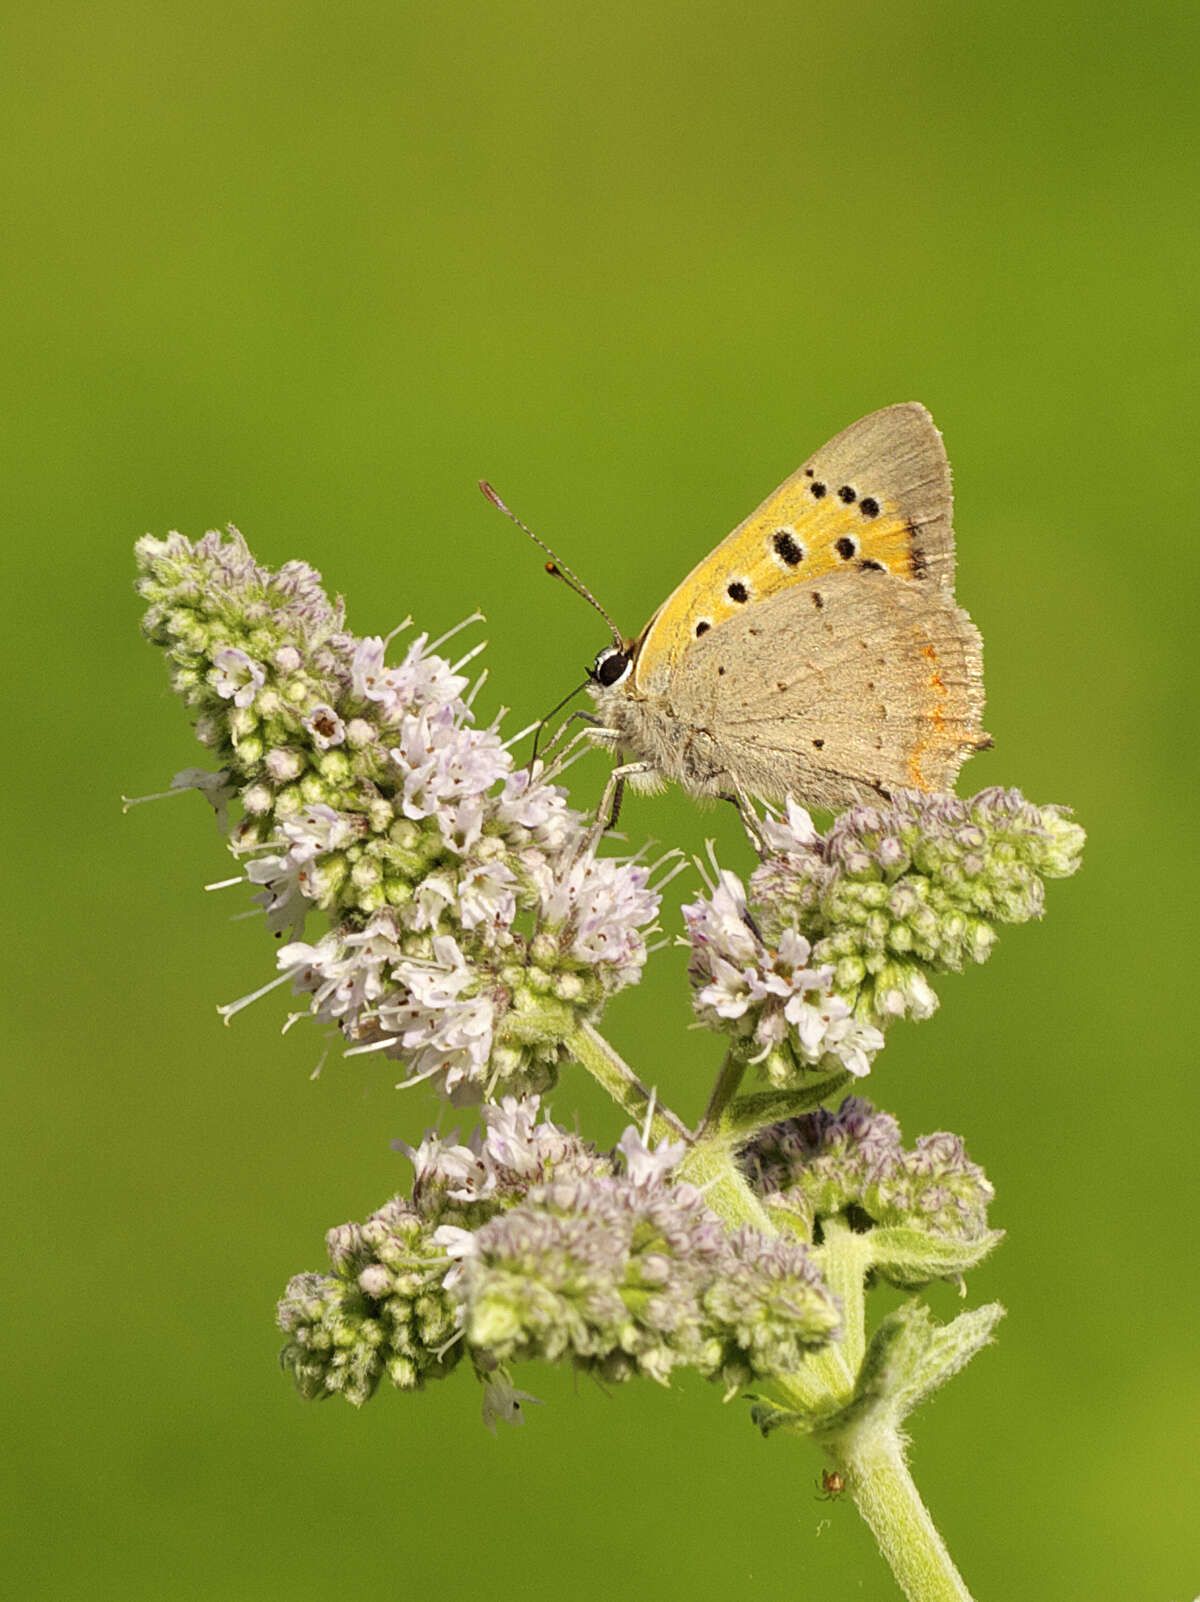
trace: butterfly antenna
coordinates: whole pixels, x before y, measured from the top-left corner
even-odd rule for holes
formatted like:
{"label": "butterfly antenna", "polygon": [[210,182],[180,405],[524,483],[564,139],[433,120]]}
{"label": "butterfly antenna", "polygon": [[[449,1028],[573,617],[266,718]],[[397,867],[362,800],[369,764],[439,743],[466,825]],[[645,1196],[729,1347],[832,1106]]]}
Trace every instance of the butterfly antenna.
{"label": "butterfly antenna", "polygon": [[588,603],[608,624],[616,647],[621,648],[624,644],[624,638],[611,617],[590,591],[567,566],[560,561],[551,547],[531,530],[520,518],[515,515],[486,480],[479,480],[479,487],[485,498],[527,534],[552,559],[546,565],[546,571],[553,576],[560,578],[571,589]]}

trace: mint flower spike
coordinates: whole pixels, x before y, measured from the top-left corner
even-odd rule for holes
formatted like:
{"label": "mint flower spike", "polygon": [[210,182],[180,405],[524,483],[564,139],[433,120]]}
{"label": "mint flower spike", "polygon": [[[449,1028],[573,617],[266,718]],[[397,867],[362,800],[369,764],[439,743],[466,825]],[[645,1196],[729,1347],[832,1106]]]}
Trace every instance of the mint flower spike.
{"label": "mint flower spike", "polygon": [[770,1214],[818,1246],[834,1220],[849,1220],[859,1241],[861,1266],[900,1288],[917,1289],[936,1279],[957,1280],[984,1258],[1004,1234],[988,1228],[986,1211],[995,1194],[982,1169],[969,1160],[961,1138],[946,1131],[919,1137],[913,1149],[902,1148],[898,1121],[860,1097],[846,1097],[836,1113],[823,1108],[765,1128],[740,1151],[739,1164]]}
{"label": "mint flower spike", "polygon": [[856,807],[842,814],[822,838],[806,812],[789,798],[786,819],[764,819],[765,855],[746,889],[733,874],[719,870],[707,894],[683,909],[693,956],[689,969],[695,1011],[703,1025],[732,1035],[746,1061],[761,1063],[764,1077],[781,1088],[801,1085],[812,1069],[838,1067],[861,1077],[883,1043],[882,1030],[897,1017],[927,1018],[939,1004],[931,978],[987,959],[1000,924],[1027,921],[1043,912],[1044,880],[1076,872],[1085,835],[1060,806],[1035,807],[1014,790],[988,789],[969,800],[914,792],[898,794],[889,807]]}
{"label": "mint flower spike", "polygon": [[[970,1602],[907,1470],[906,1416],[990,1340],[1003,1309],[991,1304],[937,1322],[917,1294],[936,1280],[958,1283],[1002,1238],[987,1222],[992,1189],[955,1134],[931,1133],[905,1149],[896,1120],[851,1096],[833,1113],[819,1104],[870,1070],[891,1020],[933,1012],[938,975],[987,958],[999,925],[1041,915],[1045,879],[1074,873],[1085,836],[1061,807],[1034,807],[1014,790],[988,789],[969,800],[912,793],[846,812],[822,835],[794,799],[753,834],[761,859],[747,883],[711,859],[703,891],[683,910],[693,1004],[700,1025],[730,1038],[699,1125],[690,1130],[595,1028],[610,995],[641,978],[665,883],[680,867],[594,854],[602,822],[569,807],[555,767],[516,768],[500,722],[476,723],[478,643],[454,659],[441,648],[478,614],[433,641],[426,633],[356,636],[306,563],[261,567],[236,530],[138,543],[146,635],[161,647],[214,766],[176,774],[171,791],[198,789],[213,807],[245,883],[278,943],[276,977],[222,1010],[227,1019],[266,991],[286,985],[357,1054],[379,1054],[398,1065],[401,1086],[427,1081],[452,1102],[483,1104],[470,1135],[428,1133],[413,1149],[411,1191],[326,1235],[327,1269],[294,1276],[278,1306],[285,1366],[303,1396],[365,1403],[383,1384],[414,1391],[468,1362],[482,1385],[484,1425],[519,1424],[527,1401],[511,1369],[525,1359],[563,1362],[603,1380],[654,1379],[691,1367],[732,1396],[752,1385],[758,1426],[815,1439],[912,1602]],[[538,1102],[566,1060],[578,1062],[641,1127],[604,1151],[549,1121]],[[866,1293],[881,1281],[910,1294],[870,1327]],[[740,1094],[750,1064],[770,1088]]]}
{"label": "mint flower spike", "polygon": [[416,1172],[411,1201],[397,1196],[362,1225],[347,1224],[327,1236],[332,1274],[301,1274],[291,1281],[279,1309],[279,1323],[290,1338],[282,1359],[305,1397],[340,1396],[361,1405],[384,1378],[405,1390],[446,1375],[465,1354],[486,1381],[485,1423],[514,1418],[509,1363],[532,1358],[566,1362],[612,1382],[644,1375],[666,1384],[676,1367],[691,1366],[733,1391],[748,1381],[790,1372],[837,1334],[841,1313],[802,1242],[744,1227],[727,1230],[694,1187],[673,1178],[684,1143],[661,1140],[655,1150],[630,1126],[613,1152],[604,1153],[540,1117],[537,1097],[484,1107],[484,1126],[463,1143],[429,1134],[410,1155]]}
{"label": "mint flower spike", "polygon": [[[429,1133],[416,1150],[396,1143],[414,1162],[413,1198],[395,1197],[362,1223],[335,1227],[325,1236],[332,1273],[295,1275],[278,1307],[278,1324],[290,1338],[280,1358],[304,1397],[315,1400],[340,1395],[356,1406],[364,1404],[384,1379],[400,1390],[414,1390],[451,1373],[465,1353],[459,1300],[453,1292],[458,1279],[457,1245],[497,1212],[523,1199],[532,1183],[557,1175],[586,1174],[612,1166],[577,1137],[540,1118],[538,1098],[505,1098],[499,1106],[484,1107],[484,1125],[464,1144]],[[505,1415],[501,1391],[490,1389],[484,1406],[490,1419]],[[495,1362],[480,1357],[476,1367],[498,1384]]]}
{"label": "mint flower spike", "polygon": [[[461,670],[482,646],[451,663],[420,633],[397,666],[386,664],[387,641],[348,633],[341,601],[329,602],[314,569],[295,561],[274,572],[256,563],[239,533],[190,542],[178,534],[138,542],[139,590],[148,602],[144,632],[167,652],[174,686],[197,715],[197,733],[221,764],[215,775],[191,770],[176,782],[203,789],[220,809],[241,803],[229,841],[272,933],[288,937],[277,955],[280,974],[318,1019],[339,1029],[355,1051],[378,1052],[402,1065],[405,1084],[428,1080],[456,1103],[546,1088],[554,1083],[567,1039],[599,1017],[609,996],[640,978],[661,898],[650,868],[635,859],[596,858],[587,848],[588,824],[538,766],[518,771],[496,722],[482,730],[473,722],[471,682]],[[302,938],[311,911],[324,913],[330,927],[312,939]]]}
{"label": "mint flower spike", "polygon": [[696,1017],[709,1028],[733,1035],[747,1061],[761,1065],[764,1077],[781,1088],[793,1084],[805,1069],[845,1070],[859,1077],[868,1073],[872,1056],[884,1045],[882,1032],[871,1023],[855,1017],[851,1005],[834,990],[834,965],[815,961],[813,944],[795,927],[783,930],[773,948],[765,942],[747,904],[746,890],[735,874],[715,867],[716,879],[708,894],[681,908],[692,953],[689,974]]}

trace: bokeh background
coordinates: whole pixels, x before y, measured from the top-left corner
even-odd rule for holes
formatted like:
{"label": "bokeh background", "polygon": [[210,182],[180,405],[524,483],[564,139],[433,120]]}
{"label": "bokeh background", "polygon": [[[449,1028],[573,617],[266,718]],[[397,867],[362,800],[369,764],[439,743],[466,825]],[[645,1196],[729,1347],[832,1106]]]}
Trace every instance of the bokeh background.
{"label": "bokeh background", "polygon": [[[121,815],[120,794],[153,791],[200,757],[157,654],[139,638],[130,546],[140,533],[239,524],[263,561],[309,558],[344,595],[359,632],[385,632],[408,612],[438,632],[478,604],[488,615],[489,709],[529,722],[576,682],[605,632],[474,489],[486,474],[633,631],[707,548],[828,435],[880,404],[921,398],[944,429],[957,480],[961,596],[985,633],[992,751],[971,762],[959,788],[1002,782],[1075,807],[1091,838],[1083,875],[1051,887],[1046,921],[1006,932],[989,966],[947,983],[934,1021],[896,1028],[867,1088],[907,1132],[956,1129],[995,1182],[1006,1241],[969,1288],[1010,1308],[1000,1339],[913,1421],[916,1477],[978,1597],[1187,1602],[1200,1590],[1197,1329],[1193,894],[1195,545],[1196,11],[1180,4],[718,3],[163,4],[50,2],[7,14],[3,130],[6,646],[11,650],[6,1128],[4,1572],[21,1597],[313,1602],[328,1595],[721,1599],[744,1591],[833,1602],[897,1594],[851,1506],[815,1502],[816,1450],[758,1435],[702,1382],[604,1392],[557,1370],[520,1376],[548,1404],[493,1441],[467,1372],[414,1398],[382,1393],[366,1410],[301,1404],[277,1368],[273,1302],[291,1272],[323,1265],[323,1230],[372,1209],[409,1178],[389,1143],[434,1121],[432,1099],[335,1052],[316,1080],[317,1032],[278,1033],[287,1002],[275,995],[222,1029],[214,1008],[270,976],[271,942],[203,884],[230,871],[210,813],[195,794]],[[611,1038],[687,1114],[700,1110],[718,1043],[689,1032],[682,957],[672,950],[608,1014]],[[628,804],[628,832],[747,865],[735,819],[670,796]],[[568,1078],[551,1110],[608,1141],[621,1122],[588,1087]],[[597,761],[576,771],[581,805],[603,782]]]}

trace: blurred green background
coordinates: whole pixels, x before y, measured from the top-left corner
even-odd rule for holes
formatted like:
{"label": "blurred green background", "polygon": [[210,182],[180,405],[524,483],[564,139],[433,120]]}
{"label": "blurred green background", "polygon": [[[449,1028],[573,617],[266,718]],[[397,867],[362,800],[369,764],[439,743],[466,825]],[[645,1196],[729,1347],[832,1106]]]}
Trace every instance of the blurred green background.
{"label": "blurred green background", "polygon": [[[525,1371],[518,1381],[547,1401],[520,1431],[486,1435],[467,1373],[414,1398],[382,1393],[367,1410],[302,1405],[277,1369],[273,1303],[291,1272],[323,1266],[322,1233],[409,1183],[389,1140],[434,1121],[433,1099],[334,1053],[316,1081],[317,1031],[278,1032],[287,1003],[275,995],[222,1029],[214,1008],[270,977],[271,942],[202,884],[230,871],[210,813],[195,795],[121,815],[119,794],[154,791],[202,756],[138,626],[130,547],[140,533],[239,524],[264,562],[309,558],[344,595],[358,632],[385,632],[409,611],[437,632],[479,604],[489,617],[487,705],[529,722],[578,680],[605,633],[474,488],[485,474],[633,631],[702,553],[827,436],[878,405],[920,398],[942,426],[956,473],[961,598],[984,631],[993,750],[970,763],[959,788],[1002,782],[1075,807],[1091,838],[1082,876],[1050,887],[1048,920],[1005,933],[989,966],[947,983],[934,1021],[895,1029],[867,1087],[906,1130],[956,1129],[995,1182],[1006,1242],[969,1288],[1010,1308],[999,1342],[913,1421],[915,1475],[978,1597],[1188,1600],[1200,1589],[1193,1047],[1175,1010],[1195,988],[1185,939],[1195,863],[1177,834],[1194,812],[1194,458],[1196,10],[1182,5],[754,3],[208,5],[111,2],[9,8],[3,104],[8,679],[36,767],[9,782],[14,955],[5,1095],[9,1207],[4,1570],[16,1596],[311,1602],[329,1595],[721,1599],[743,1592],[835,1602],[897,1595],[852,1507],[815,1502],[816,1450],[758,1436],[702,1382],[603,1392],[560,1371]],[[687,1026],[682,956],[672,950],[608,1014],[610,1036],[684,1113],[698,1114],[719,1048]],[[627,831],[748,865],[736,819],[668,796],[628,804]],[[609,1141],[622,1121],[571,1079],[551,1111]],[[604,765],[576,770],[580,805],[599,792]]]}

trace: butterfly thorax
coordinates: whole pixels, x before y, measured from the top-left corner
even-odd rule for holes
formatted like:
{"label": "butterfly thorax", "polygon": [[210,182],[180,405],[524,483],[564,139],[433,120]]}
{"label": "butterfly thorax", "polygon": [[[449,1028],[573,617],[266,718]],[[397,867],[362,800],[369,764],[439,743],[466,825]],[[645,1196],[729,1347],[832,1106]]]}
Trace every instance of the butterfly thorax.
{"label": "butterfly thorax", "polygon": [[592,732],[597,742],[630,755],[647,765],[637,787],[650,788],[671,779],[695,796],[716,796],[729,793],[734,786],[728,761],[723,757],[712,719],[698,718],[686,698],[678,705],[667,682],[659,692],[645,688],[638,673],[642,648],[650,631],[649,625],[640,638],[600,651],[588,687],[596,703],[598,722]]}

